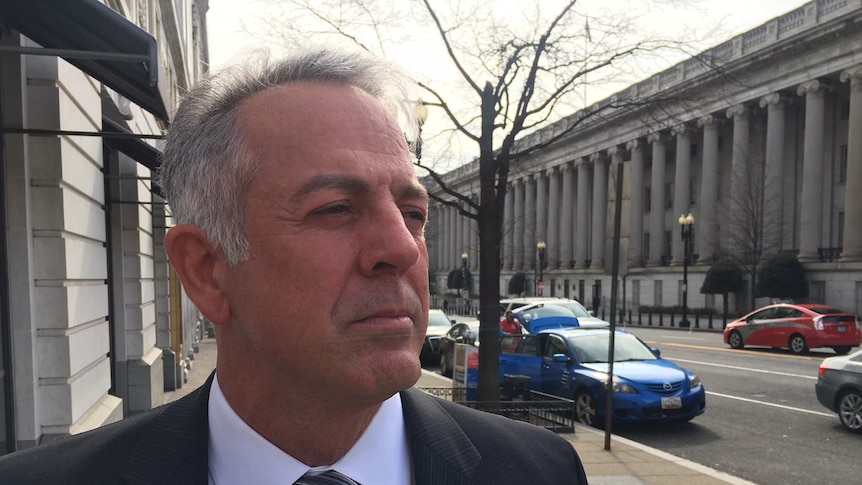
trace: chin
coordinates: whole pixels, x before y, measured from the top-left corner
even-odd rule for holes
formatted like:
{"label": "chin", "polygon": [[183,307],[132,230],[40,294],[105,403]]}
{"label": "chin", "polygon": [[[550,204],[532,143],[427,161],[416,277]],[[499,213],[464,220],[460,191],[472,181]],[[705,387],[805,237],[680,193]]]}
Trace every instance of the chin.
{"label": "chin", "polygon": [[398,392],[413,386],[418,380],[421,375],[421,367],[417,352],[404,350],[399,352],[388,351],[383,355],[369,355],[366,362],[355,362],[356,365],[367,365],[364,370],[356,369],[357,376],[356,383],[358,387],[364,388],[370,393],[379,395],[384,400]]}

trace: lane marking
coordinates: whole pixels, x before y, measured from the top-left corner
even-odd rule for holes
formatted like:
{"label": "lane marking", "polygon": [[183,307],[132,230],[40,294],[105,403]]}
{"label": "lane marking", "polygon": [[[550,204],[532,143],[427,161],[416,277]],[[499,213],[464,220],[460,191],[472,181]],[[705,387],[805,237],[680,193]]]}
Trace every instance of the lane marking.
{"label": "lane marking", "polygon": [[773,407],[786,410],[799,412],[834,419],[836,414],[831,414],[814,411],[783,405],[761,401],[735,396],[708,391],[707,392],[708,395],[722,397],[730,399]]}
{"label": "lane marking", "polygon": [[755,353],[751,350],[726,348],[676,343],[643,340],[646,344],[660,344],[665,346],[685,348],[701,350],[706,350],[722,352],[741,353],[748,355],[781,358],[803,360],[820,361],[824,358],[834,356],[832,355],[824,355],[821,357],[816,357],[780,354],[775,354]]}
{"label": "lane marking", "polygon": [[681,362],[709,366],[720,367],[730,369],[753,372],[776,375],[801,378],[814,380],[818,380],[816,376],[802,375],[759,369],[749,368],[738,366],[697,361],[673,358],[674,359],[667,359],[676,362]]}

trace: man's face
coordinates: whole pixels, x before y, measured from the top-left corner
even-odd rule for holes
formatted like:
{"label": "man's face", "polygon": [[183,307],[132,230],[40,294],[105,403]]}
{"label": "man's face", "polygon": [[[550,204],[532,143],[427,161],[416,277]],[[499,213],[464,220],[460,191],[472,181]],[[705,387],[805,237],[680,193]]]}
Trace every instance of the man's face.
{"label": "man's face", "polygon": [[414,384],[420,374],[419,355],[428,321],[428,266],[424,232],[428,197],[416,178],[402,132],[384,108],[368,94],[354,88],[315,84],[291,84],[257,93],[242,104],[239,118],[242,133],[261,165],[245,197],[245,222],[251,250],[251,259],[227,270],[229,302],[232,316],[227,335],[254,368],[247,370],[300,393],[331,394],[332,398],[376,402]]}

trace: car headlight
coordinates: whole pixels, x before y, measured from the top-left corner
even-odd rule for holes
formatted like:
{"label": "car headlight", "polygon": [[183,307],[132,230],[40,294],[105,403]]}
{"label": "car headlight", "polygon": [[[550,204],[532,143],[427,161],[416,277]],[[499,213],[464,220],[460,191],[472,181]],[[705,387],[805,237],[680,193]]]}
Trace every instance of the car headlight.
{"label": "car headlight", "polygon": [[699,387],[702,385],[701,380],[696,374],[692,373],[691,373],[689,377],[690,379],[690,387],[693,388]]}
{"label": "car headlight", "polygon": [[638,391],[630,385],[624,382],[619,381],[615,378],[613,382],[613,393],[632,394],[638,394]]}

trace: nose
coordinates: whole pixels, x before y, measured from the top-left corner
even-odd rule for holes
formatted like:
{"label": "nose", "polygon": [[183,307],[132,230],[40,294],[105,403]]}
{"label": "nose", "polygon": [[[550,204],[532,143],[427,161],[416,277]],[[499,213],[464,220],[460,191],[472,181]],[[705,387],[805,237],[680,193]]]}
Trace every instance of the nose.
{"label": "nose", "polygon": [[366,213],[358,227],[354,243],[357,244],[360,269],[363,275],[371,277],[383,274],[403,274],[412,268],[417,263],[424,252],[424,235],[412,232],[405,221],[404,216],[394,201],[390,201],[378,209]]}

